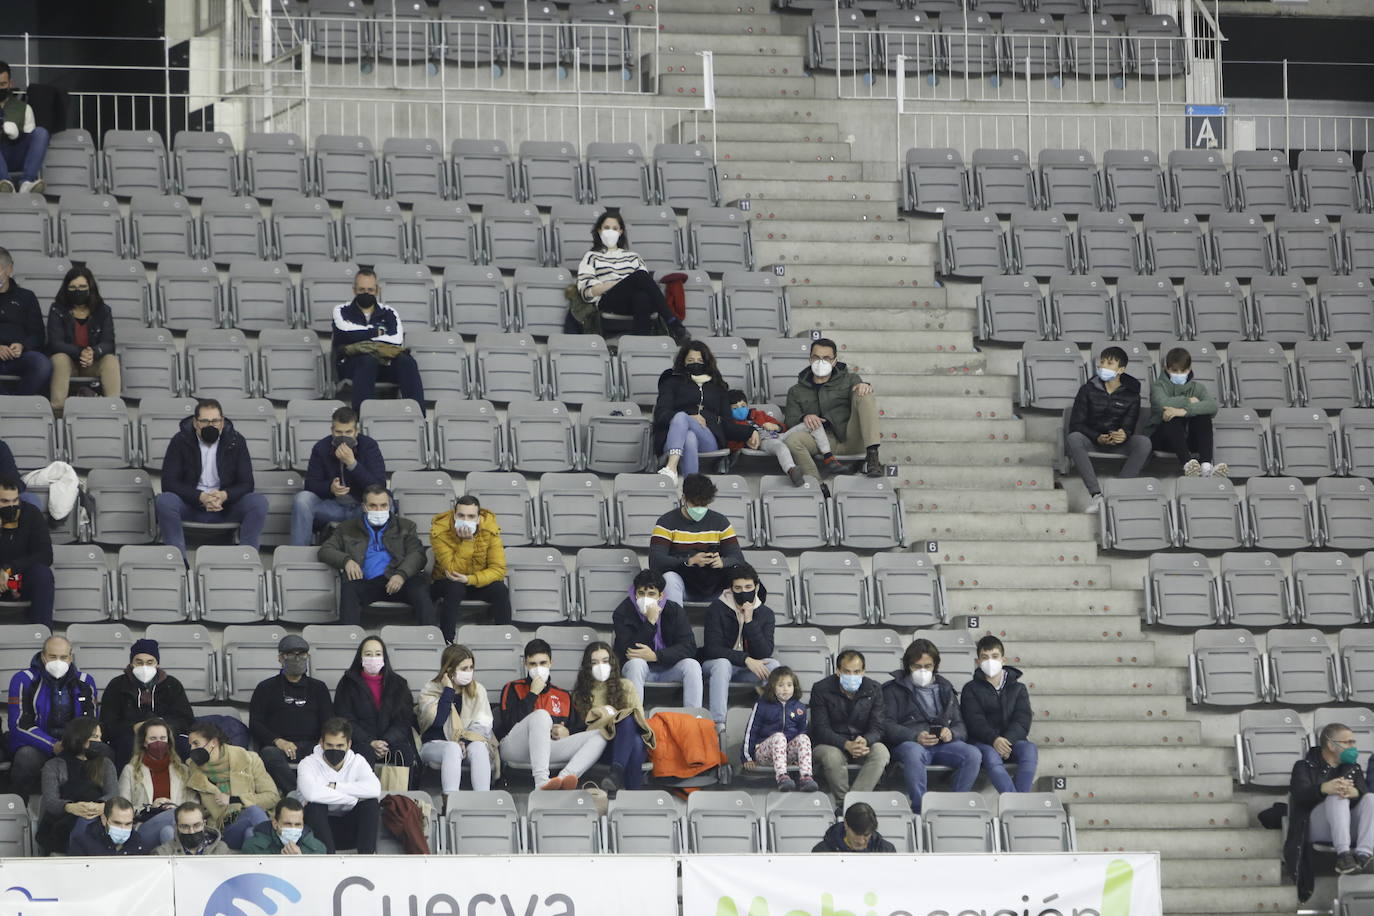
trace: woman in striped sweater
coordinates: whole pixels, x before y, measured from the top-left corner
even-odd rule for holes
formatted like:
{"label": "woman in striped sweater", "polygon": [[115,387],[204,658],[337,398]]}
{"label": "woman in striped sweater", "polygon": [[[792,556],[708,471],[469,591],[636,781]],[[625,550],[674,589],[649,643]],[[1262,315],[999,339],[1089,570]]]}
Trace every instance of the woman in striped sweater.
{"label": "woman in striped sweater", "polygon": [[628,234],[618,211],[606,210],[597,220],[592,229],[592,248],[580,261],[577,280],[578,291],[585,301],[595,303],[600,311],[633,317],[633,334],[649,335],[652,318],[656,315],[662,318],[675,342],[681,344],[692,336],[668,307],[663,293],[639,255],[629,249]]}

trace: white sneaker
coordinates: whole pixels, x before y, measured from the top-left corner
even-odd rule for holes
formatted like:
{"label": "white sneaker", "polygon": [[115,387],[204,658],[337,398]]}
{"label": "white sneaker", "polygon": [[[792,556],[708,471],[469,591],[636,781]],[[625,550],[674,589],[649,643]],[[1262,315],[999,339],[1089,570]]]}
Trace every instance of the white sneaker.
{"label": "white sneaker", "polygon": [[0,193],[14,193],[15,188],[12,182],[7,179],[0,179]]}
{"label": "white sneaker", "polygon": [[22,182],[19,188],[19,193],[42,193],[45,189],[45,182],[42,178],[32,181],[26,181]]}
{"label": "white sneaker", "polygon": [[1187,477],[1197,477],[1201,473],[1202,467],[1197,459],[1190,459],[1183,467],[1183,474]]}
{"label": "white sneaker", "polygon": [[657,471],[658,474],[666,477],[676,485],[679,481],[679,476],[676,471],[671,468],[665,466]]}
{"label": "white sneaker", "polygon": [[1090,503],[1084,510],[1085,514],[1096,515],[1100,513],[1103,501],[1102,496],[1099,494],[1091,497]]}
{"label": "white sneaker", "polygon": [[1225,462],[1221,462],[1212,467],[1211,476],[1223,478],[1229,478],[1229,467]]}
{"label": "white sneaker", "polygon": [[1214,470],[1214,466],[1209,462],[1203,462],[1201,466],[1201,476],[1205,478],[1213,476]]}

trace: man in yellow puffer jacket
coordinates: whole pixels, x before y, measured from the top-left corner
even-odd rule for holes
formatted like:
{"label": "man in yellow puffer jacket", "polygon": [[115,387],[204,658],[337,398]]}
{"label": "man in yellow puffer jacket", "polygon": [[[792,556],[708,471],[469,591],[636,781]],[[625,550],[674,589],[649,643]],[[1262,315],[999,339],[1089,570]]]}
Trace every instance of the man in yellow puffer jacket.
{"label": "man in yellow puffer jacket", "polygon": [[450,643],[454,641],[460,603],[468,599],[486,602],[490,608],[490,624],[507,624],[511,622],[511,607],[508,589],[505,583],[506,563],[499,525],[493,512],[481,508],[476,496],[466,495],[457,498],[454,510],[434,516],[431,527],[431,542],[434,554],[432,596],[436,602],[441,601],[440,624],[445,640]]}

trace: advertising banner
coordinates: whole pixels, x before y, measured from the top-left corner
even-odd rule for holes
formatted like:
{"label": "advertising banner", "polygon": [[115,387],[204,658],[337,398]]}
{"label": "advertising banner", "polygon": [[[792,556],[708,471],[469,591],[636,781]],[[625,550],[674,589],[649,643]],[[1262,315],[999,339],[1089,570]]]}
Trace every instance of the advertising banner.
{"label": "advertising banner", "polygon": [[133,916],[173,916],[175,909],[171,892],[172,866],[169,859],[121,857],[117,858],[54,858],[6,859],[0,862],[0,916]]}

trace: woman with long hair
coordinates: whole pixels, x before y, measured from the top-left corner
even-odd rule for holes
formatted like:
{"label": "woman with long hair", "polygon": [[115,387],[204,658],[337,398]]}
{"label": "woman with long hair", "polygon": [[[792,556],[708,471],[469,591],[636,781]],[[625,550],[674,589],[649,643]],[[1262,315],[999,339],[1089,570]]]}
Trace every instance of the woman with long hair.
{"label": "woman with long hair", "polygon": [[99,379],[103,397],[118,398],[121,394],[120,363],[116,355],[115,330],[112,311],[101,297],[96,279],[87,266],[72,267],[66,274],[49,311],[47,321],[47,342],[52,365],[49,396],[55,411],[61,411],[68,396],[71,376]]}
{"label": "woman with long hair", "polygon": [[411,690],[406,679],[392,667],[386,643],[379,636],[369,636],[361,642],[350,666],[341,677],[335,692],[334,713],[352,723],[352,750],[371,764],[383,764],[390,760],[401,766],[412,767],[416,760],[413,732],[415,717]]}
{"label": "woman with long hair", "polygon": [[190,771],[176,755],[171,730],[166,720],[155,717],[139,722],[134,729],[133,755],[119,776],[118,794],[133,804],[137,826],[136,832],[150,849],[170,840],[175,830],[175,807],[183,803],[198,800],[198,795],[189,788]]}
{"label": "woman with long hair", "polygon": [[100,816],[103,810],[103,803],[118,792],[118,780],[108,746],[103,742],[99,721],[93,717],[79,717],[68,722],[63,732],[62,751],[47,761],[41,770],[42,814],[35,838],[46,853],[65,853],[71,831],[81,823]]}
{"label": "woman with long hair", "polygon": [[632,682],[621,676],[614,651],[607,642],[597,641],[588,645],[584,651],[572,695],[574,710],[587,729],[600,731],[609,743],[601,761],[610,764],[610,774],[600,785],[611,796],[623,788],[632,790],[641,788],[647,749],[654,746],[655,737],[646,720],[641,700]]}
{"label": "woman with long hair", "polygon": [[753,431],[748,425],[735,421],[731,413],[728,395],[730,387],[722,377],[714,356],[707,345],[700,341],[690,341],[679,348],[672,365],[660,375],[653,417],[653,442],[656,455],[666,455],[665,466],[658,471],[675,482],[699,470],[699,453],[723,448],[727,441],[746,442]]}
{"label": "woman with long hair", "polygon": [[429,767],[440,769],[442,790],[446,793],[459,791],[463,760],[467,759],[471,786],[474,791],[488,791],[493,774],[499,774],[499,753],[493,730],[493,717],[487,693],[475,677],[475,658],[471,650],[460,644],[451,644],[443,650],[438,673],[422,687],[417,707],[419,728],[422,736],[420,759]]}
{"label": "woman with long hair", "polygon": [[[591,249],[582,257],[577,274],[577,291],[583,302],[596,311],[632,317],[634,335],[650,335],[653,317],[661,318],[675,342],[680,344],[691,339],[691,335],[667,305],[664,294],[640,255],[631,250],[627,227],[618,210],[606,210],[596,219],[591,231]],[[570,314],[569,329],[574,325]]]}

